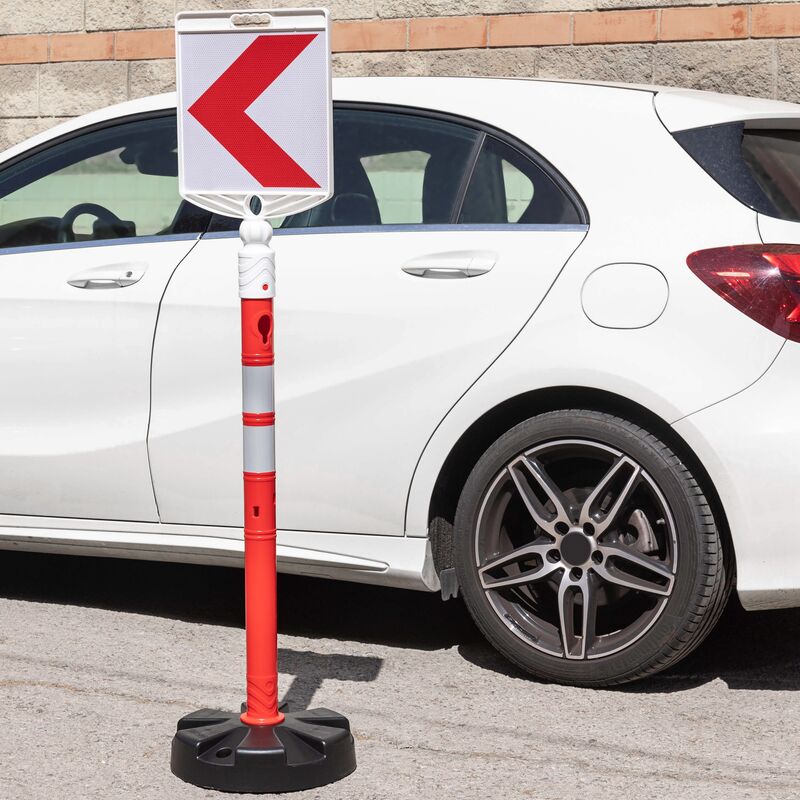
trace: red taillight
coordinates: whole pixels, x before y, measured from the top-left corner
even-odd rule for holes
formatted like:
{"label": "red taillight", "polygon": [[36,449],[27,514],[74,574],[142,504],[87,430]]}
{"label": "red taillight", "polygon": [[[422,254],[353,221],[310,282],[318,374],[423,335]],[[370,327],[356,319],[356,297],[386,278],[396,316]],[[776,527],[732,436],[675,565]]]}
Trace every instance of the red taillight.
{"label": "red taillight", "polygon": [[702,250],[690,254],[687,259],[688,266],[705,284],[747,316],[785,338],[800,342],[800,245],[776,244],[772,245],[743,245]]}

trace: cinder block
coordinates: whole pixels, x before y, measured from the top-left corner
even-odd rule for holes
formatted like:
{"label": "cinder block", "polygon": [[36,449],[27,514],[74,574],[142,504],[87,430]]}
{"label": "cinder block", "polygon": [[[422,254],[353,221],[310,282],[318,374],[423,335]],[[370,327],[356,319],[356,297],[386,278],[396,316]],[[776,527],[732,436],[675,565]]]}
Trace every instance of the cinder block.
{"label": "cinder block", "polygon": [[121,30],[135,28],[149,28],[170,27],[174,24],[175,0],[85,0],[86,5],[85,18],[86,30]]}
{"label": "cinder block", "polygon": [[[333,19],[370,19],[377,16],[375,0],[329,0],[323,3],[318,0],[292,0],[292,2],[284,5],[297,8],[323,5],[329,9]],[[238,9],[259,8],[269,7],[269,3],[265,4],[264,0],[219,0],[177,0],[177,11],[234,8]]]}
{"label": "cinder block", "polygon": [[0,34],[10,34],[73,31],[83,29],[84,0],[2,0],[0,11]]}
{"label": "cinder block", "polygon": [[39,97],[41,115],[48,116],[70,116],[82,114],[127,99],[128,65],[123,62],[75,62],[73,63],[49,64],[41,65]]}
{"label": "cinder block", "polygon": [[38,78],[39,66],[34,64],[27,65],[6,65],[0,66],[0,117],[35,117],[39,115],[38,100]]}
{"label": "cinder block", "polygon": [[63,122],[67,118],[55,118],[51,117],[45,118],[35,117],[23,118],[0,119],[0,150],[4,150],[9,147],[20,143],[26,139]]}
{"label": "cinder block", "polygon": [[671,85],[760,97],[773,97],[775,92],[773,68],[775,56],[775,42],[751,41],[736,42],[705,42],[678,44],[658,44],[655,50],[654,82],[658,84]]}
{"label": "cinder block", "polygon": [[129,87],[129,94],[131,99],[175,90],[175,62],[170,59],[136,61],[130,64]]}
{"label": "cinder block", "polygon": [[538,76],[546,78],[577,79],[639,83],[652,83],[652,59],[653,45],[591,45],[578,47],[555,47],[541,48],[539,52],[538,69]]}
{"label": "cinder block", "polygon": [[377,16],[382,17],[426,17],[493,14],[510,14],[555,11],[592,10],[597,7],[597,0],[460,0],[456,3],[451,0],[377,0]]}
{"label": "cinder block", "polygon": [[800,40],[786,41],[777,43],[777,78],[776,95],[777,99],[800,103]]}

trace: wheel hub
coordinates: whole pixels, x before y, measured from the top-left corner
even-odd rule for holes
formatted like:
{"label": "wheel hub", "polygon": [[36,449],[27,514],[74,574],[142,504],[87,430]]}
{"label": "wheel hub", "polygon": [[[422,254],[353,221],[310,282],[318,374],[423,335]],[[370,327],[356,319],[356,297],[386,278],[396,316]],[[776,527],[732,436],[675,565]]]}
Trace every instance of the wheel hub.
{"label": "wheel hub", "polygon": [[582,567],[589,561],[594,549],[592,540],[581,531],[571,531],[565,535],[560,544],[559,548],[562,560],[568,567]]}

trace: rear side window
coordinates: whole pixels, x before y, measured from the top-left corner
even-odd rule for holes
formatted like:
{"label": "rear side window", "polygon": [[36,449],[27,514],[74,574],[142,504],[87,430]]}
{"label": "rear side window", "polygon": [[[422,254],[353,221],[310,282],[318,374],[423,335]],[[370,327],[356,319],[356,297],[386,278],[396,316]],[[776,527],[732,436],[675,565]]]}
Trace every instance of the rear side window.
{"label": "rear side window", "polygon": [[708,174],[739,201],[761,213],[785,220],[800,221],[800,131],[788,130],[748,128],[743,121],[682,131],[674,134],[676,140]]}
{"label": "rear side window", "polygon": [[400,224],[446,224],[452,221],[459,192],[480,135],[474,130],[451,122],[414,115],[371,110],[337,109],[334,114],[334,197],[306,213],[287,218],[283,227],[311,227]]}
{"label": "rear side window", "polygon": [[529,224],[579,224],[581,220],[576,206],[550,176],[526,156],[511,146],[487,134],[471,176],[458,221],[462,223],[483,224],[491,223],[502,224],[512,223]]}

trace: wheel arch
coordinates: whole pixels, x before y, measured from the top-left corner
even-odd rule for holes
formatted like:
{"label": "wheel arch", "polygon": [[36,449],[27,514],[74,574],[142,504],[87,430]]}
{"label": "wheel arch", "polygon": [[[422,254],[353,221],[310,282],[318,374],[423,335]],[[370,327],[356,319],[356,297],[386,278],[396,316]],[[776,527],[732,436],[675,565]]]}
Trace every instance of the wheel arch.
{"label": "wheel arch", "polygon": [[642,427],[660,438],[689,468],[700,485],[710,505],[721,534],[731,556],[731,565],[735,564],[735,554],[725,511],[712,479],[695,452],[666,420],[635,401],[609,391],[579,386],[561,386],[532,390],[508,399],[486,412],[469,426],[453,446],[440,469],[432,491],[428,514],[428,527],[434,564],[437,574],[453,567],[453,524],[459,498],[468,477],[480,457],[496,439],[524,420],[542,413],[573,408],[603,412],[621,417]]}

